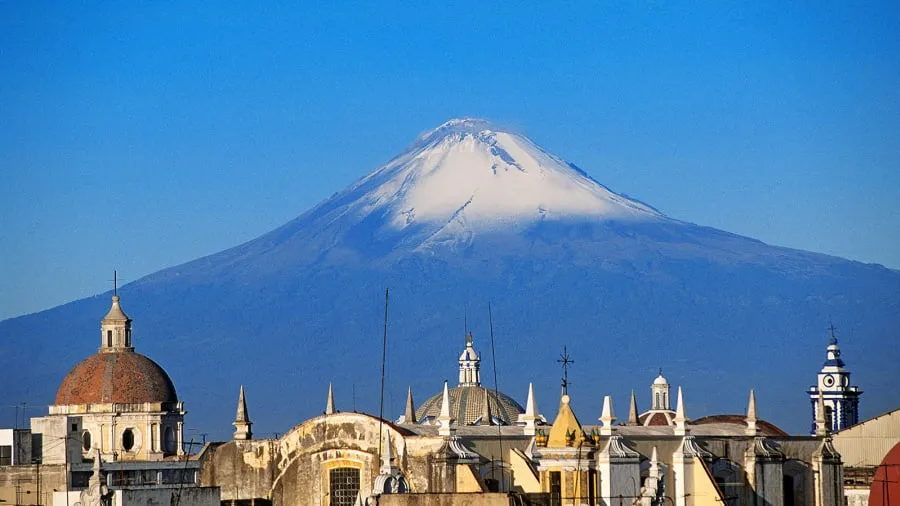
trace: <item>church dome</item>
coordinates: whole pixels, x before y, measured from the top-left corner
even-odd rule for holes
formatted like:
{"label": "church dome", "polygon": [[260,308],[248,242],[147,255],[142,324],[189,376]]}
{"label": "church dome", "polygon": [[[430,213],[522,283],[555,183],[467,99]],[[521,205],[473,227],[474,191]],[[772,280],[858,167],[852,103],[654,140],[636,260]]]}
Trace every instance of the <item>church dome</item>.
{"label": "church dome", "polygon": [[[450,413],[450,417],[455,420],[455,425],[470,425],[481,419],[484,413],[485,392],[487,392],[488,401],[491,417],[498,419],[504,424],[512,424],[517,422],[519,414],[524,413],[524,409],[512,398],[504,394],[482,387],[480,379],[480,356],[474,348],[472,333],[467,333],[465,347],[458,360],[459,372],[459,385],[448,389]],[[443,390],[423,402],[416,411],[416,419],[422,421],[429,418],[436,419],[440,414],[443,397]]]}
{"label": "church dome", "polygon": [[130,404],[149,403],[174,403],[178,401],[174,385],[167,373],[154,361],[141,354],[131,351],[119,351],[115,352],[99,352],[81,361],[65,377],[58,390],[54,405],[67,405],[109,403],[126,403]]}
{"label": "church dome", "polygon": [[[490,411],[493,417],[500,419],[505,424],[514,424],[518,419],[518,415],[524,413],[524,409],[512,398],[502,393],[480,386],[455,386],[448,389],[450,404],[450,415],[457,425],[471,425],[481,418],[484,411],[484,391],[488,393]],[[443,392],[439,392],[422,403],[417,410],[416,415],[417,420],[423,420],[429,417],[436,419],[440,414]]]}

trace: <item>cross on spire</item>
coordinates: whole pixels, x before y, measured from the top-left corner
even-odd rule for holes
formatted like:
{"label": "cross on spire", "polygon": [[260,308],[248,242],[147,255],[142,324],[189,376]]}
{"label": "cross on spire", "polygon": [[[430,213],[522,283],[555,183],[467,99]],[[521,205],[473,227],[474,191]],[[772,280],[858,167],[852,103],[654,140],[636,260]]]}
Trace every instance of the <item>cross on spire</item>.
{"label": "cross on spire", "polygon": [[567,391],[568,381],[567,376],[568,368],[570,364],[574,364],[574,359],[573,361],[567,352],[567,348],[565,345],[563,352],[557,362],[560,363],[563,369],[562,388],[562,394],[567,396]]}
{"label": "cross on spire", "polygon": [[114,290],[114,296],[118,295],[117,294],[117,272],[118,271],[114,270],[114,276],[112,282],[113,280]]}
{"label": "cross on spire", "polygon": [[830,332],[830,344],[835,345],[833,344],[837,344],[837,339],[835,335],[835,332],[836,328],[831,321],[828,328],[827,328]]}

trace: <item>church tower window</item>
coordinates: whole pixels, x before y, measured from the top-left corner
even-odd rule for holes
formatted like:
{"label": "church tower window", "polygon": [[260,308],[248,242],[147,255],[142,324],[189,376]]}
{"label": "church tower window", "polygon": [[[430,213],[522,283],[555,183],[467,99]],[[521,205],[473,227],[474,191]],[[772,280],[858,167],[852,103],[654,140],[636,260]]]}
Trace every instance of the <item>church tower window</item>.
{"label": "church tower window", "polygon": [[550,503],[554,505],[561,504],[562,493],[561,478],[561,471],[550,471]]}
{"label": "church tower window", "polygon": [[125,429],[122,436],[122,446],[125,451],[131,451],[134,446],[135,440],[133,431],[130,429]]}
{"label": "church tower window", "polygon": [[89,431],[85,431],[82,435],[82,442],[83,450],[86,451],[90,451],[92,446],[92,444],[91,435]]}
{"label": "church tower window", "polygon": [[164,443],[165,453],[168,455],[172,455],[176,453],[177,447],[177,442],[176,431],[174,427],[168,426],[165,430]]}
{"label": "church tower window", "polygon": [[112,341],[113,341],[112,334],[112,330],[107,330],[107,347],[111,348],[113,346]]}
{"label": "church tower window", "polygon": [[356,468],[342,467],[329,470],[329,476],[330,506],[353,506],[360,489],[360,470]]}

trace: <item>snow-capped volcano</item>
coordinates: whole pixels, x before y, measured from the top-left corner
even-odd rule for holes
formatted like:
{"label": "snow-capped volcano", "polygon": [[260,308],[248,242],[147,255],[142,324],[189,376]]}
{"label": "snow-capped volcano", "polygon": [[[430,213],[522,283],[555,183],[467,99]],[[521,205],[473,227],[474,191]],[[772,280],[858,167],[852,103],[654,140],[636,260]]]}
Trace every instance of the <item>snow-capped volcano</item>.
{"label": "snow-capped volcano", "polygon": [[593,180],[578,168],[543,149],[525,137],[494,126],[485,120],[468,118],[451,120],[422,135],[403,153],[347,189],[344,194],[352,200],[347,207],[360,215],[367,215],[378,210],[386,210],[385,223],[397,231],[413,225],[465,228],[469,230],[509,226],[510,222],[527,223],[538,220],[575,218],[644,220],[662,218],[659,213],[647,206],[615,193]]}
{"label": "snow-capped volcano", "polygon": [[[760,241],[663,216],[651,208],[610,191],[573,166],[519,135],[477,119],[452,120],[422,135],[398,157],[284,225],[244,244],[148,275],[119,289],[131,315],[141,323],[140,349],[165,366],[192,407],[192,423],[228,438],[236,382],[246,382],[262,426],[283,429],[322,409],[319,397],[308,394],[310,386],[333,383],[342,409],[349,409],[353,391],[363,410],[376,410],[378,363],[374,358],[382,342],[382,303],[385,286],[391,292],[390,403],[391,417],[401,413],[408,386],[418,393],[437,390],[442,377],[455,371],[464,322],[479,337],[493,331],[488,314],[494,314],[505,391],[524,393],[532,380],[539,399],[559,395],[552,356],[565,346],[580,351],[576,389],[586,412],[599,412],[602,392],[624,394],[652,380],[659,365],[684,384],[692,416],[732,411],[734,399],[750,384],[792,432],[808,429],[809,415],[803,392],[819,367],[826,340],[824,327],[830,316],[850,329],[854,338],[844,350],[866,395],[862,415],[880,413],[897,405],[896,372],[898,353],[863,353],[896,341],[895,329],[900,328],[900,272],[813,253],[771,246]],[[109,293],[0,323],[0,369],[15,373],[7,398],[51,402],[63,373],[58,364],[73,364],[95,350],[96,321],[109,309]],[[489,301],[494,312],[472,317]],[[61,335],[72,337],[66,346],[56,346]]]}

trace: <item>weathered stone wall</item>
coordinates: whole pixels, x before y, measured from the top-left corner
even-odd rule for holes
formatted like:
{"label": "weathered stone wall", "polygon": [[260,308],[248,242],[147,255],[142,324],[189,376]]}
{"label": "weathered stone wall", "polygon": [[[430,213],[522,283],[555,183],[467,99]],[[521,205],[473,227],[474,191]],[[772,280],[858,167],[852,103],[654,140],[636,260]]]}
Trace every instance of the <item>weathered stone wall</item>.
{"label": "weathered stone wall", "polygon": [[37,504],[51,504],[54,490],[64,490],[66,485],[65,465],[24,465],[20,466],[0,466],[0,504],[22,504],[26,505]]}
{"label": "weathered stone wall", "polygon": [[257,441],[233,441],[209,448],[207,454],[202,456],[200,479],[201,486],[220,486],[222,500],[229,500],[259,498],[268,498],[274,479],[276,464],[272,454],[275,440],[259,440]]}
{"label": "weathered stone wall", "polygon": [[123,506],[161,506],[180,505],[203,506],[220,506],[220,501],[219,489],[212,487],[195,487],[193,488],[169,489],[153,489],[119,490],[115,491],[116,497],[115,504]]}
{"label": "weathered stone wall", "polygon": [[380,506],[510,506],[510,499],[507,493],[479,493],[475,494],[455,493],[437,493],[433,494],[415,494],[385,495],[378,497],[376,504]]}
{"label": "weathered stone wall", "polygon": [[456,491],[455,461],[446,454],[446,441],[440,437],[406,437],[412,435],[403,429],[368,415],[353,413],[337,413],[314,418],[295,427],[278,439],[242,441],[232,441],[210,447],[202,457],[201,486],[220,486],[222,500],[271,499],[275,504],[310,505],[327,504],[330,470],[341,467],[359,469],[360,493],[365,499],[371,492],[381,467],[379,451],[387,439],[382,439],[381,434],[388,434],[394,465],[401,470],[413,492]]}

